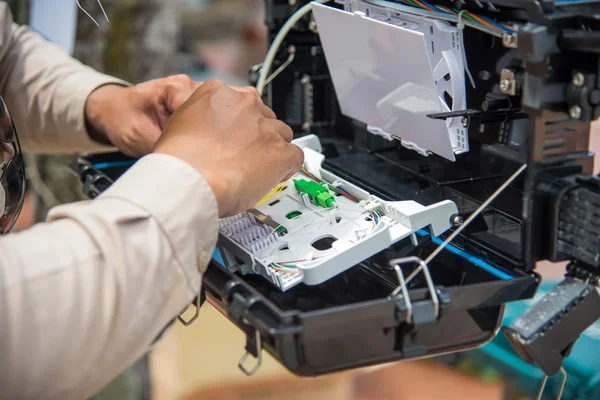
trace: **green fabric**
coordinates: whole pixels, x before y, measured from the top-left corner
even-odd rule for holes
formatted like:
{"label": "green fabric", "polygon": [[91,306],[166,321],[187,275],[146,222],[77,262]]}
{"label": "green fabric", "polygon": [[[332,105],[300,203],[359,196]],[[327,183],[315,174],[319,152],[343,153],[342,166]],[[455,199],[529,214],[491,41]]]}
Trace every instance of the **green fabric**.
{"label": "green fabric", "polygon": [[148,356],[140,360],[127,370],[117,377],[94,396],[91,400],[147,400],[151,399],[151,388],[149,367],[148,360]]}
{"label": "green fabric", "polygon": [[116,378],[100,392],[94,397],[94,400],[138,400],[143,398],[143,381],[134,369],[130,369],[125,372]]}

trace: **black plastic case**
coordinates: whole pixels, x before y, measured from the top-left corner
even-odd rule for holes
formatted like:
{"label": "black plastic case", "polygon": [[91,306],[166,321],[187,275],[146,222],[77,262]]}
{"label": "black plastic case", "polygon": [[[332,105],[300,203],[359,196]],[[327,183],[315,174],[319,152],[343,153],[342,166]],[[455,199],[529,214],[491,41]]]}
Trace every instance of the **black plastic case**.
{"label": "black plastic case", "polygon": [[[204,288],[210,302],[247,335],[246,354],[239,366],[249,375],[257,369],[243,366],[248,354],[258,357],[262,347],[295,374],[306,376],[318,375],[358,367],[459,351],[483,345],[492,339],[500,328],[505,302],[533,297],[539,281],[537,275],[514,268],[499,267],[501,257],[490,248],[488,253],[475,236],[463,240],[464,248],[446,247],[432,262],[429,267],[440,302],[439,316],[435,317],[433,303],[424,279],[413,279],[408,289],[413,315],[412,323],[407,323],[407,306],[401,294],[391,295],[398,286],[397,273],[387,264],[392,258],[415,255],[424,259],[440,242],[440,238],[433,238],[426,232],[419,232],[419,243],[416,247],[408,239],[318,286],[299,285],[283,293],[259,276],[233,274],[214,261],[204,277]],[[93,198],[102,192],[135,161],[119,153],[90,156],[79,161],[79,170],[85,192]],[[325,166],[339,173],[346,170],[344,178],[360,184],[362,180],[338,163],[362,157],[377,163],[378,159],[374,154],[350,151],[346,154],[337,153],[336,161]],[[420,191],[407,192],[424,202],[433,191],[440,196],[440,187],[420,182]],[[380,196],[390,198],[397,197],[371,179],[368,189]],[[472,211],[472,200],[453,198],[462,212]],[[407,265],[401,267],[406,277],[417,265]],[[406,178],[392,171],[400,181]],[[362,173],[369,172],[362,164]]]}

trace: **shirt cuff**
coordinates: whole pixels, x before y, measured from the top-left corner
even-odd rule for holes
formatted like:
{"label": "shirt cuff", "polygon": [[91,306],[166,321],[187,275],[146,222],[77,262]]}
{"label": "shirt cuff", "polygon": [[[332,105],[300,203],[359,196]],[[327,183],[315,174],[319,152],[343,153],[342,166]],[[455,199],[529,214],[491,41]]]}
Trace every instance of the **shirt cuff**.
{"label": "shirt cuff", "polygon": [[172,246],[175,254],[183,268],[190,284],[195,291],[199,291],[200,279],[199,269],[204,271],[212,258],[218,238],[218,205],[211,188],[201,175],[187,163],[175,157],[163,154],[152,154],[142,158],[98,198],[119,198],[136,204],[149,212],[160,224]]}

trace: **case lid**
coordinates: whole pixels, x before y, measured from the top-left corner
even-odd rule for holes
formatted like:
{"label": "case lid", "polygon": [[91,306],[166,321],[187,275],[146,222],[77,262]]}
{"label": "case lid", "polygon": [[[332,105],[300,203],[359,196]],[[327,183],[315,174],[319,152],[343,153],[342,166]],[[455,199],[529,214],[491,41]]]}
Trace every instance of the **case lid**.
{"label": "case lid", "polygon": [[456,154],[468,151],[467,131],[462,125],[459,118],[450,118],[446,121],[431,119],[426,115],[465,109],[464,74],[457,29],[443,22],[396,13],[394,18],[374,15],[375,11],[369,16],[359,10],[353,13],[314,3],[313,9],[326,59],[342,113],[347,116],[372,126],[371,132],[400,140],[404,146],[418,151],[422,154],[434,153],[454,162]]}

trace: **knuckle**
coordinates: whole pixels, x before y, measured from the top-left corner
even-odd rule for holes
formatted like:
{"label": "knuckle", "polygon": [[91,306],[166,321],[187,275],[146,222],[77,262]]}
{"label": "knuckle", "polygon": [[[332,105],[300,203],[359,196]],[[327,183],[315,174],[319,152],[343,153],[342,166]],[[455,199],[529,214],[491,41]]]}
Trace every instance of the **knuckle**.
{"label": "knuckle", "polygon": [[240,92],[238,93],[240,97],[242,102],[247,106],[251,106],[256,104],[257,102],[257,100],[255,96],[250,94],[246,92]]}
{"label": "knuckle", "polygon": [[247,86],[245,89],[246,92],[254,96],[259,97],[260,97],[259,94],[258,90],[256,88],[252,86]]}
{"label": "knuckle", "polygon": [[226,86],[224,82],[218,79],[213,78],[213,79],[208,80],[201,86],[205,86],[208,88],[217,89]]}
{"label": "knuckle", "polygon": [[304,151],[299,147],[293,144],[290,144],[289,147],[291,148],[292,156],[292,165],[295,170],[299,170],[302,166],[304,162]]}
{"label": "knuckle", "polygon": [[183,84],[188,84],[192,82],[192,79],[186,74],[179,74],[172,76],[171,79],[174,83],[175,82]]}
{"label": "knuckle", "polygon": [[276,133],[270,132],[270,137],[273,143],[273,147],[277,152],[281,152],[285,150],[286,146],[286,142],[280,139],[282,138]]}
{"label": "knuckle", "polygon": [[269,120],[266,118],[261,114],[259,114],[257,120],[258,126],[261,131],[266,132],[270,130]]}

